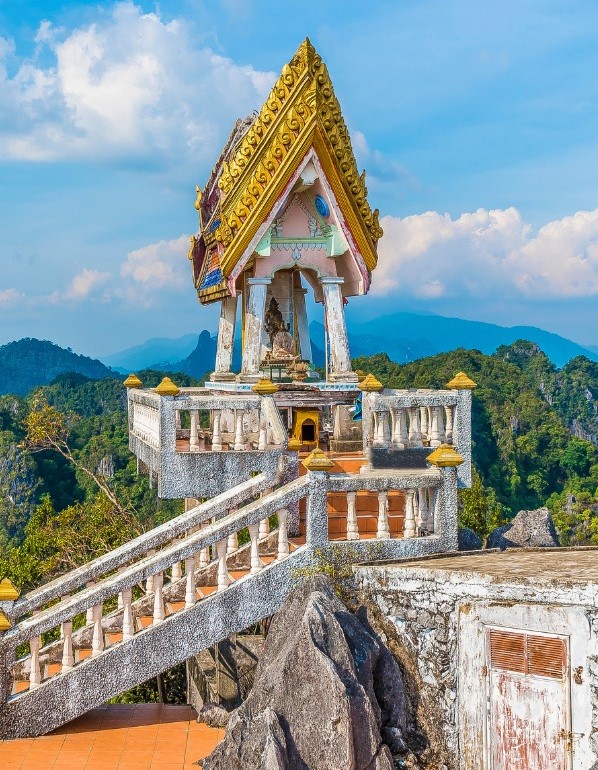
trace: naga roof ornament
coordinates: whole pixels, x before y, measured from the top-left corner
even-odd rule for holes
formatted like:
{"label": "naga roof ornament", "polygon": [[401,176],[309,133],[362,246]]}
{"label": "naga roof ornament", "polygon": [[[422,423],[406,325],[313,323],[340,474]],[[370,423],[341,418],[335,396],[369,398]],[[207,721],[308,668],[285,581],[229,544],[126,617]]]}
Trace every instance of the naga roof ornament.
{"label": "naga roof ornament", "polygon": [[192,261],[195,284],[201,301],[207,303],[229,296],[229,276],[247,253],[259,228],[267,219],[272,209],[310,148],[314,149],[366,268],[370,274],[377,264],[377,243],[382,234],[378,210],[372,210],[368,202],[365,174],[358,171],[348,131],[326,67],[310,41],[306,39],[283,70],[260,111],[236,123],[204,189],[197,188],[196,208],[199,214],[200,226],[198,235],[192,237],[189,257]]}

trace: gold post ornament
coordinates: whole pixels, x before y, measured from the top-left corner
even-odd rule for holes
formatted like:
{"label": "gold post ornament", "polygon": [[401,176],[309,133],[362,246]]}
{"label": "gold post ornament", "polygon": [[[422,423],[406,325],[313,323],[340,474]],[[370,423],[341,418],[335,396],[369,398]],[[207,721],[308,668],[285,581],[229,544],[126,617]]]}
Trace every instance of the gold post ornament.
{"label": "gold post ornament", "polygon": [[302,446],[302,442],[298,439],[295,437],[290,437],[287,445],[289,450],[294,451],[298,451],[300,450]]}
{"label": "gold post ornament", "polygon": [[13,583],[9,578],[5,577],[0,582],[0,601],[15,601],[20,595],[20,591]]}
{"label": "gold post ornament", "polygon": [[12,624],[5,614],[1,611],[0,612],[0,633],[4,632],[10,629]]}
{"label": "gold post ornament", "polygon": [[139,388],[142,386],[142,382],[136,374],[131,373],[122,384],[128,389],[133,388]]}
{"label": "gold post ornament", "polygon": [[279,390],[279,387],[268,378],[261,378],[256,384],[252,386],[252,391],[261,396],[267,395],[271,395],[275,393]]}
{"label": "gold post ornament", "polygon": [[451,446],[447,444],[442,444],[426,457],[427,462],[440,468],[449,467],[457,467],[464,463],[464,458]]}
{"label": "gold post ornament", "polygon": [[329,471],[334,466],[334,462],[320,449],[317,446],[302,463],[305,468],[309,471]]}
{"label": "gold post ornament", "polygon": [[370,373],[363,379],[358,383],[358,388],[363,392],[379,392],[383,389],[383,385],[374,375]]}
{"label": "gold post ornament", "polygon": [[168,377],[164,377],[160,383],[155,389],[156,393],[161,396],[175,396],[179,394],[180,390],[176,384]]}
{"label": "gold post ornament", "polygon": [[471,390],[477,387],[477,384],[463,372],[459,372],[448,384],[447,382],[447,387],[451,389],[464,390]]}

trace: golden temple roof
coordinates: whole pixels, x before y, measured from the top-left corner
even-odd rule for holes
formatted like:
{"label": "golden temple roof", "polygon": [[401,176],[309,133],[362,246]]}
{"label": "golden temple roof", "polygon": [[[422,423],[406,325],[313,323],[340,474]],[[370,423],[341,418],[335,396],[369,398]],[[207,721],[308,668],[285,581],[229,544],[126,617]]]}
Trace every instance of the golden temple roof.
{"label": "golden temple roof", "polygon": [[193,261],[195,283],[201,300],[207,303],[228,294],[226,281],[243,256],[310,147],[314,148],[358,249],[368,270],[373,270],[377,262],[376,245],[382,234],[378,219],[378,210],[372,210],[367,200],[365,173],[359,174],[347,129],[326,66],[307,37],[290,62],[286,64],[261,110],[253,117],[237,122],[203,192],[198,187],[196,206],[200,214],[200,235],[193,239],[189,256]]}

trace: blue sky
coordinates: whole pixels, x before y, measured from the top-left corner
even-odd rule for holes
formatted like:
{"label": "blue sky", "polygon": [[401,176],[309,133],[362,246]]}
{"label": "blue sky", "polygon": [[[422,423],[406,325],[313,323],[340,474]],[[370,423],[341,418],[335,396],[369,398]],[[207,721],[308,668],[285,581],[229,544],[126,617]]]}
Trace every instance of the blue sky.
{"label": "blue sky", "polygon": [[189,234],[195,231],[194,185],[202,185],[235,119],[259,107],[275,76],[307,34],[326,60],[361,164],[367,169],[371,203],[381,210],[385,232],[371,296],[350,305],[354,317],[398,309],[421,310],[501,323],[539,325],[585,344],[598,344],[598,5],[592,0],[487,3],[458,1],[273,3],[244,0],[115,3],[0,2],[0,343],[24,336],[48,338],[87,354],[103,355],[154,336],[174,336],[215,326],[215,311],[201,308],[196,301],[185,254]]}

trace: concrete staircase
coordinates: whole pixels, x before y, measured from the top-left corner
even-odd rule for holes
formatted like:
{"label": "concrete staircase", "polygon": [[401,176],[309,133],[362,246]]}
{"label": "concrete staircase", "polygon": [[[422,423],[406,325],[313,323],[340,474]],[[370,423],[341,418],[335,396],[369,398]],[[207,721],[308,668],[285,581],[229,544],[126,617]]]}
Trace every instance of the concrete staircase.
{"label": "concrete staircase", "polygon": [[[300,574],[318,569],[323,558],[346,563],[429,554],[456,548],[456,470],[452,468],[408,471],[373,471],[355,474],[314,471],[273,487],[270,475],[261,473],[103,556],[23,596],[11,606],[2,605],[13,626],[0,637],[0,738],[43,735],[131,688],[273,614],[285,600]],[[379,502],[377,533],[361,538],[346,518],[346,532],[329,533],[328,501],[360,494],[373,495]],[[404,531],[389,532],[387,496],[400,491],[407,501]],[[305,510],[304,534],[294,541],[288,534],[289,511]],[[235,542],[241,532],[249,536],[248,544],[238,549]],[[416,500],[424,500],[424,507],[417,512]],[[270,522],[277,528],[266,533]]]}

